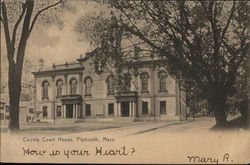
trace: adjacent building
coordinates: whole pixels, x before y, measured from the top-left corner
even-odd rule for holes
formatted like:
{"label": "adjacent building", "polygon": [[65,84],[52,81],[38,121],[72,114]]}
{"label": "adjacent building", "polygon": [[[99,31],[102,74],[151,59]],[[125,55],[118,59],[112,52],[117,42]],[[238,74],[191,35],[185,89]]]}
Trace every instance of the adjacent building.
{"label": "adjacent building", "polygon": [[[80,58],[75,62],[67,63],[58,65],[54,65],[50,68],[37,70],[33,73],[35,77],[35,88],[34,109],[39,121],[49,121],[73,119],[86,119],[107,118],[121,120],[127,119],[136,120],[186,120],[186,94],[181,88],[180,82],[169,75],[160,59],[155,59],[145,56],[136,61],[131,60],[128,64],[121,65],[122,70],[120,76],[127,78],[128,81],[122,81],[117,83],[114,64],[109,67],[104,67],[101,59],[96,58],[98,52],[98,48],[93,51]],[[138,65],[136,70],[130,65]],[[122,90],[117,90],[120,84]]]}
{"label": "adjacent building", "polygon": [[[34,105],[33,107],[32,102],[26,101],[22,101],[21,103],[20,101],[19,112],[19,120],[21,125],[26,123],[34,121],[35,117],[33,111]],[[3,123],[8,124],[9,116],[9,111],[10,111],[9,107],[10,107],[8,103],[2,102],[0,102],[0,107],[1,123]]]}
{"label": "adjacent building", "polygon": [[[30,95],[24,92],[24,90],[23,90],[20,97],[19,112],[19,120],[21,125],[26,123],[34,121],[35,115],[33,112],[34,110],[34,102]],[[1,124],[6,125],[8,124],[10,116],[9,113],[10,112],[9,97],[8,92],[0,92],[1,99],[0,104],[0,116]],[[7,90],[7,89],[8,88],[4,89]]]}

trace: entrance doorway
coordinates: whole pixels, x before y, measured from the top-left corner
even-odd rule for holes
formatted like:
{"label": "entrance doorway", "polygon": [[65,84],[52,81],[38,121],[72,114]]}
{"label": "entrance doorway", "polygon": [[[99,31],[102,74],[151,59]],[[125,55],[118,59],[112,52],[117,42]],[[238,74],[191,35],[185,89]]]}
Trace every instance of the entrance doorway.
{"label": "entrance doorway", "polygon": [[128,117],[129,115],[129,102],[121,102],[121,116],[124,117]]}
{"label": "entrance doorway", "polygon": [[73,104],[66,104],[66,118],[73,118]]}

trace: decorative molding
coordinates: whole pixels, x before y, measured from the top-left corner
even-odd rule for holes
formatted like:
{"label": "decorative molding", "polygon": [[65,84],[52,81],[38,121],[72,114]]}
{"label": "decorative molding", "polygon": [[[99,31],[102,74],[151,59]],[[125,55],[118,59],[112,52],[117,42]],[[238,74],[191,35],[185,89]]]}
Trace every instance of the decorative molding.
{"label": "decorative molding", "polygon": [[[162,79],[163,78],[167,78],[167,72],[164,70],[160,70],[157,75],[158,75],[158,78]],[[166,77],[161,77],[164,76]]]}
{"label": "decorative molding", "polygon": [[[146,78],[149,79],[150,77],[149,73],[145,71],[144,70],[141,74],[140,72],[140,76],[141,80],[142,78]],[[147,77],[144,77],[145,76]]]}
{"label": "decorative molding", "polygon": [[55,70],[49,70],[41,71],[31,72],[33,73],[35,77],[47,77],[55,75],[55,76],[62,75],[77,74],[82,73],[82,69],[83,71],[84,67],[76,67],[74,68],[67,68]]}

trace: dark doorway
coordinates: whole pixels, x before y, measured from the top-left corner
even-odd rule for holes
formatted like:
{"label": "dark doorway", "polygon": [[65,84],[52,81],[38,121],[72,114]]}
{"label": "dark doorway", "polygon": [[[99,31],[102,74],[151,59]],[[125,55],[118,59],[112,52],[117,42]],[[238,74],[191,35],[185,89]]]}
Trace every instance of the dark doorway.
{"label": "dark doorway", "polygon": [[73,104],[66,104],[66,118],[73,118]]}
{"label": "dark doorway", "polygon": [[129,115],[129,102],[121,102],[121,116],[124,117],[128,117]]}
{"label": "dark doorway", "polygon": [[91,105],[90,104],[86,104],[86,108],[85,106],[86,110],[85,116],[86,115],[87,116],[91,116]]}

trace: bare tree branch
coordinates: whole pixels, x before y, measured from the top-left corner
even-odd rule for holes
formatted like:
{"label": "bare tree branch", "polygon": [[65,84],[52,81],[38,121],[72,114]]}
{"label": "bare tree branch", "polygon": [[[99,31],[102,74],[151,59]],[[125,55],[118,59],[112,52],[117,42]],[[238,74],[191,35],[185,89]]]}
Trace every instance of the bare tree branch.
{"label": "bare tree branch", "polygon": [[26,3],[22,4],[22,11],[15,25],[14,26],[12,36],[12,41],[13,47],[15,47],[16,33],[19,25],[25,13],[26,9]]}
{"label": "bare tree branch", "polygon": [[1,1],[1,6],[3,18],[2,22],[4,27],[5,38],[6,42],[8,58],[9,62],[13,57],[14,53],[13,50],[13,46],[10,39],[10,35],[8,21],[7,11],[6,6],[4,0],[2,3]]}
{"label": "bare tree branch", "polygon": [[33,19],[30,27],[29,34],[30,36],[31,31],[32,31],[36,21],[39,15],[46,10],[48,10],[48,9],[53,7],[61,3],[63,0],[61,0],[56,3],[48,6],[44,8],[43,9],[38,11]]}
{"label": "bare tree branch", "polygon": [[[23,63],[25,52],[26,47],[28,38],[29,36],[29,27],[32,14],[32,13],[34,6],[34,1],[32,0],[26,0],[26,9],[27,11],[24,18],[23,23],[21,35],[20,40],[18,46],[16,60],[17,66],[17,70],[15,71],[20,72],[22,71]],[[19,74],[17,78],[18,81],[21,81],[21,74]]]}
{"label": "bare tree branch", "polygon": [[230,11],[230,13],[228,17],[227,22],[223,30],[221,35],[221,39],[219,43],[220,45],[221,43],[224,38],[226,32],[229,26],[233,16],[235,9],[235,2],[236,4],[235,0],[234,0],[233,5]]}

